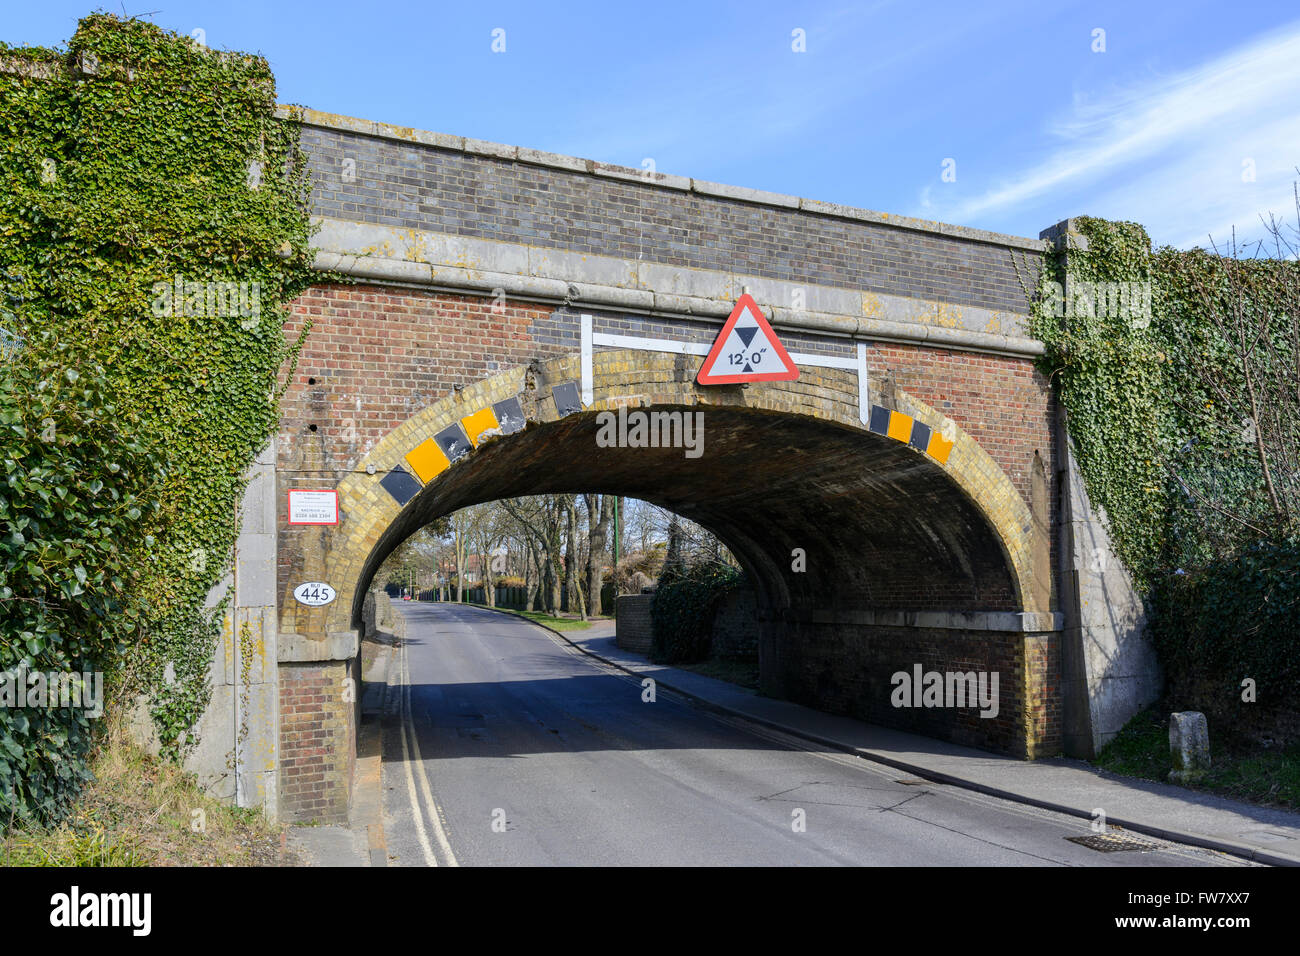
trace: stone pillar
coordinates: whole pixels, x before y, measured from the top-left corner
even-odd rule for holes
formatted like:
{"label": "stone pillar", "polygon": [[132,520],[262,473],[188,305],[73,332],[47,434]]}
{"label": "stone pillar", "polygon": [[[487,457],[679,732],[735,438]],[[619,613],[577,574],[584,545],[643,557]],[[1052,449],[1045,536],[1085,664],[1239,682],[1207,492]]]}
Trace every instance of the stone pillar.
{"label": "stone pillar", "polygon": [[1171,782],[1185,784],[1192,782],[1203,776],[1211,764],[1207,721],[1203,713],[1196,712],[1171,713],[1169,727],[1170,748],[1173,767],[1168,777]]}
{"label": "stone pillar", "polygon": [[[1057,427],[1059,510],[1058,568],[1061,609],[1065,618],[1061,654],[1064,751],[1070,756],[1092,758],[1111,740],[1131,717],[1158,698],[1162,684],[1158,660],[1146,634],[1146,609],[1129,573],[1112,548],[1104,514],[1091,505],[1068,431],[1065,410],[1059,409]],[[1040,235],[1056,243],[1062,255],[1087,249],[1086,238],[1078,232],[1075,220],[1065,220]],[[1063,301],[1070,302],[1070,288],[1065,288]]]}
{"label": "stone pillar", "polygon": [[240,530],[231,574],[209,594],[208,607],[215,606],[226,593],[231,597],[211,666],[212,700],[196,726],[197,742],[184,764],[212,794],[243,807],[260,807],[271,820],[278,819],[279,713],[277,662],[275,444],[273,440],[251,465],[249,481],[240,510]]}

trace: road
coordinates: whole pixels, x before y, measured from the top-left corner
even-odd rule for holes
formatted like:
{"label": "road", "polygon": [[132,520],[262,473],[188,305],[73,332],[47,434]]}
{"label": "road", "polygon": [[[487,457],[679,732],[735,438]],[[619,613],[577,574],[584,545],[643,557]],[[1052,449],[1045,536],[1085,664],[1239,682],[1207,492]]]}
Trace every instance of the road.
{"label": "road", "polygon": [[929,782],[908,782],[901,771],[808,744],[737,720],[710,715],[661,691],[654,702],[644,701],[641,682],[574,649],[546,630],[514,616],[449,604],[399,604],[407,633],[391,664],[401,682],[398,712],[385,719],[382,781],[389,865],[928,865],[1085,866],[1239,865],[1240,861],[1209,851],[1167,844],[1146,852],[1101,853],[1065,839],[1089,834],[1089,822]]}

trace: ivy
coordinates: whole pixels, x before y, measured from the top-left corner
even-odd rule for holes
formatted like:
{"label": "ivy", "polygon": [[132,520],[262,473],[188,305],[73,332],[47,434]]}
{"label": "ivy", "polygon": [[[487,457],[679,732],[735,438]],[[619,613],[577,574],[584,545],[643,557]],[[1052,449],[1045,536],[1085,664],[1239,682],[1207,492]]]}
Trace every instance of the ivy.
{"label": "ivy", "polygon": [[[1031,306],[1030,330],[1046,345],[1040,368],[1056,384],[1089,498],[1104,519],[1113,547],[1148,600],[1152,637],[1167,672],[1173,702],[1241,722],[1241,681],[1251,678],[1268,710],[1300,709],[1300,656],[1300,593],[1295,584],[1300,560],[1300,362],[1300,271],[1294,257],[1260,258],[1155,248],[1138,224],[1085,218],[1074,221],[1084,242],[1049,257]],[[1106,290],[1142,289],[1138,309],[1099,308]],[[1075,302],[1072,289],[1086,294]]]}
{"label": "ivy", "polygon": [[[99,13],[81,20],[65,51],[0,48],[0,137],[7,160],[0,168],[0,275],[9,299],[0,326],[13,343],[0,383],[0,418],[10,479],[0,502],[5,547],[0,552],[0,667],[26,661],[108,670],[120,699],[145,693],[166,754],[181,756],[209,699],[208,672],[225,607],[205,608],[209,593],[230,567],[247,467],[276,431],[283,373],[302,343],[284,340],[289,304],[312,281],[307,173],[296,124],[275,119],[275,79],[263,57],[210,50],[146,22]],[[84,775],[85,717],[63,713],[60,733],[18,730],[11,713],[0,713],[0,784],[21,778],[30,789],[10,792],[17,812],[55,819]],[[15,544],[9,519],[27,521]],[[42,440],[41,414],[55,423]],[[78,509],[53,514],[70,499]]]}
{"label": "ivy", "polygon": [[722,563],[708,562],[675,572],[669,569],[660,575],[651,605],[653,630],[652,657],[656,663],[688,663],[700,661],[707,657],[710,649],[712,619],[718,604],[728,592],[744,585],[744,575],[739,569]]}
{"label": "ivy", "polygon": [[[89,673],[98,670],[105,659],[123,652],[143,620],[132,590],[140,583],[140,571],[119,544],[122,529],[137,526],[157,506],[156,491],[165,478],[158,458],[137,438],[139,419],[113,402],[105,367],[87,362],[76,347],[46,329],[26,345],[22,360],[6,366],[0,378],[0,428],[6,453],[0,503],[0,665],[24,691],[26,674],[57,672]],[[24,823],[48,821],[64,813],[86,777],[85,760],[91,740],[91,719],[84,708],[14,707],[12,701],[0,711],[0,811]]]}
{"label": "ivy", "polygon": [[1159,336],[1129,311],[1097,308],[1097,289],[1130,288],[1127,283],[1150,284],[1152,277],[1150,242],[1140,225],[1085,218],[1077,220],[1089,247],[1050,259],[1040,275],[1039,295],[1031,311],[1030,329],[1047,347],[1040,368],[1054,382],[1067,415],[1069,430],[1090,499],[1105,517],[1116,553],[1139,580],[1146,580],[1163,549],[1167,482],[1162,466],[1168,439],[1163,422],[1168,391]]}

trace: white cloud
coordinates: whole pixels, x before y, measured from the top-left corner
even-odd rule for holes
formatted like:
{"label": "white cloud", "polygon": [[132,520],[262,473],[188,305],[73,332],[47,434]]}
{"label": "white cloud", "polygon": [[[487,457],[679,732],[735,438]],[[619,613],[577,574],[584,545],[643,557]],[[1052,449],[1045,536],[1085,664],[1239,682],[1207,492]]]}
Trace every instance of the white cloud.
{"label": "white cloud", "polygon": [[[1225,239],[1232,226],[1258,236],[1260,212],[1294,213],[1289,187],[1300,161],[1300,22],[1263,37],[1191,70],[1134,84],[1094,98],[1077,97],[1069,113],[1051,123],[1050,132],[1059,143],[1054,151],[1010,180],[943,209],[945,217],[960,222],[1017,216],[1050,204],[1055,213],[1067,200],[1074,212],[1141,221],[1156,239],[1178,245],[1205,244],[1207,231]],[[1255,182],[1242,182],[1242,161],[1248,157],[1255,161]]]}

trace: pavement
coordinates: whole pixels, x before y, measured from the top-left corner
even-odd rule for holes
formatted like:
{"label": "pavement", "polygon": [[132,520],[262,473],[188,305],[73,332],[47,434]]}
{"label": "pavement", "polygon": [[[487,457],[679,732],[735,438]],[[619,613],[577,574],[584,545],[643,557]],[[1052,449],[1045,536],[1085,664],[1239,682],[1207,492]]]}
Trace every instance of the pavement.
{"label": "pavement", "polygon": [[1173,785],[1112,774],[1081,761],[1063,757],[1026,761],[816,711],[798,704],[759,696],[755,691],[678,668],[651,663],[647,658],[616,646],[613,621],[599,621],[588,630],[563,632],[562,636],[587,653],[705,705],[808,740],[871,759],[930,780],[1089,819],[1099,807],[1109,823],[1163,839],[1213,849],[1270,865],[1300,866],[1300,813],[1261,807]]}

